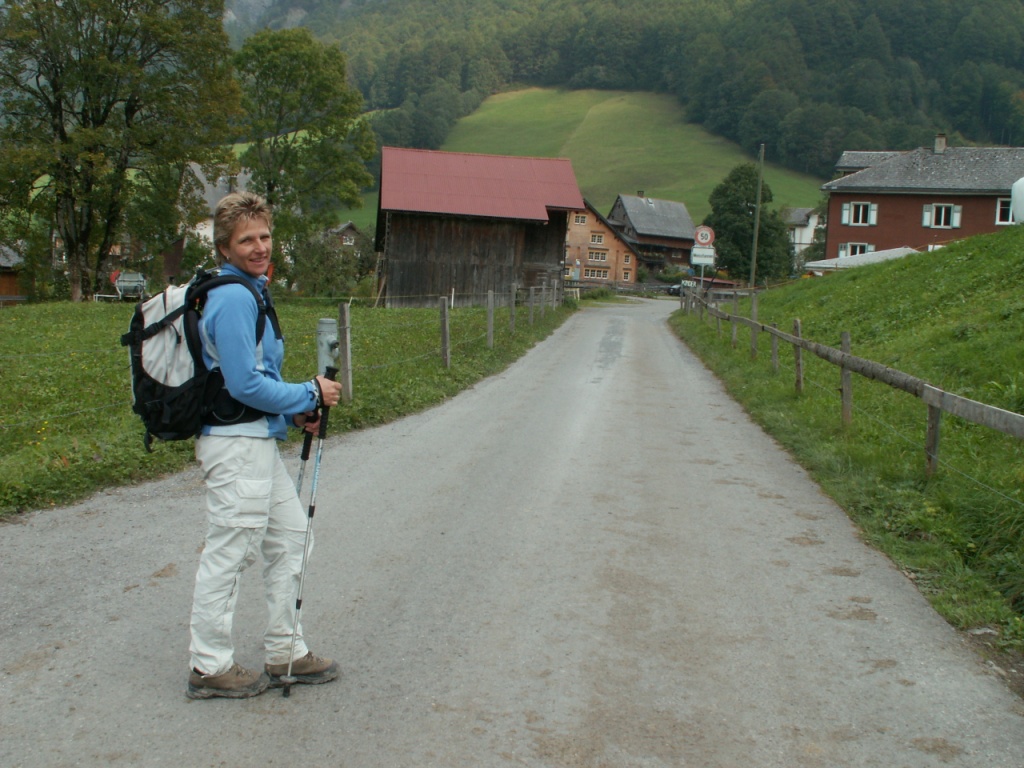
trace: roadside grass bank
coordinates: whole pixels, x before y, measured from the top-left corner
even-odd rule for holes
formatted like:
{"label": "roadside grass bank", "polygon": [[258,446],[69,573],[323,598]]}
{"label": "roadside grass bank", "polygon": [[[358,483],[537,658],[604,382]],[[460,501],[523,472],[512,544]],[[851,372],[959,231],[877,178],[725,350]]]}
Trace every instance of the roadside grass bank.
{"label": "roadside grass bank", "polygon": [[[865,540],[887,554],[915,583],[942,615],[958,629],[998,633],[999,647],[1020,653],[1024,645],[1024,441],[945,415],[942,420],[939,471],[929,479],[925,464],[926,406],[916,397],[853,374],[853,424],[842,426],[839,369],[810,354],[804,353],[805,389],[796,394],[794,355],[790,346],[780,342],[778,373],[772,371],[769,336],[762,334],[756,360],[751,360],[750,331],[742,326],[734,349],[728,322],[719,335],[714,319],[676,311],[669,325],[724,383],[730,393],[766,431],[787,448],[861,528]],[[1024,267],[1024,226],[975,238],[933,252],[804,280],[763,292],[758,299],[758,322],[792,333],[794,319],[801,319],[803,337],[837,348],[843,331],[851,332],[852,353],[923,379],[945,390],[1011,411],[1024,412],[1024,295],[1021,290]],[[740,301],[738,314],[750,317],[750,301]]]}
{"label": "roadside grass bank", "polygon": [[[83,303],[49,303],[0,308],[0,516],[71,503],[104,488],[150,479],[185,468],[194,461],[193,440],[155,444],[152,454],[144,451],[142,421],[132,412],[128,352],[118,344],[134,310],[131,304]],[[440,354],[440,312],[436,308],[387,310],[352,306],[353,402],[332,409],[328,426],[331,434],[384,423],[439,403],[488,376],[502,370],[557,328],[575,309],[574,303],[541,313],[536,308],[531,326],[527,307],[517,307],[515,332],[510,334],[508,308],[496,309],[493,350],[488,348],[485,308],[456,308],[450,313],[451,369],[444,368]],[[338,318],[338,300],[302,300],[281,295],[276,304],[288,347],[283,372],[287,381],[311,378],[317,369],[316,330],[319,318]],[[300,432],[292,429],[291,440],[299,440]]]}

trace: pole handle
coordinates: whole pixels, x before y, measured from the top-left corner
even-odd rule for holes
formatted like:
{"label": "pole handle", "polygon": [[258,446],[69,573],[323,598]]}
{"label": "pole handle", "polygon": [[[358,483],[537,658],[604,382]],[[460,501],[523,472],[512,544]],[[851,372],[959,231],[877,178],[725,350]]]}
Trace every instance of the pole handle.
{"label": "pole handle", "polygon": [[[329,406],[323,404],[321,411],[318,439],[322,440],[326,438],[329,410]],[[325,376],[328,380],[335,381],[339,371],[338,367],[327,366],[325,370]]]}
{"label": "pole handle", "polygon": [[308,461],[310,455],[313,436],[312,432],[305,432],[301,453],[301,460],[304,462]]}

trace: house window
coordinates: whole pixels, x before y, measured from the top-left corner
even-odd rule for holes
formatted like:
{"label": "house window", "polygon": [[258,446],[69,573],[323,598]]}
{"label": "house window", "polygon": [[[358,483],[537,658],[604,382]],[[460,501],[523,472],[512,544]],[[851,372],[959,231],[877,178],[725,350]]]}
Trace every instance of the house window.
{"label": "house window", "polygon": [[957,228],[961,227],[962,206],[949,204],[932,204],[923,206],[922,221],[922,226],[928,228]]}
{"label": "house window", "polygon": [[631,271],[629,270],[623,270],[623,281],[626,282],[630,281],[631,277]]}
{"label": "house window", "polygon": [[349,234],[345,234],[342,238],[342,244],[346,246],[351,246],[355,245],[355,239],[354,235]]}
{"label": "house window", "polygon": [[873,203],[863,202],[853,202],[842,204],[841,221],[842,224],[854,226],[873,226],[877,225],[877,219],[878,205]]}
{"label": "house window", "polygon": [[604,244],[604,235],[601,233],[591,233],[591,244]]}
{"label": "house window", "polygon": [[1011,205],[1011,198],[1000,198],[997,200],[996,213],[996,218],[995,223],[998,225],[1008,225],[1014,223]]}
{"label": "house window", "polygon": [[865,243],[839,243],[839,258],[873,252],[875,248],[873,244]]}
{"label": "house window", "polygon": [[626,264],[630,264],[631,262],[631,254],[625,254],[624,256],[623,263]]}
{"label": "house window", "polygon": [[584,271],[584,278],[607,279],[610,271],[606,269],[594,269],[586,268]]}
{"label": "house window", "polygon": [[607,252],[603,251],[592,251],[594,250],[588,252],[588,261],[607,261]]}
{"label": "house window", "polygon": [[587,216],[584,214],[575,214],[574,223],[577,225],[585,225],[587,222]]}

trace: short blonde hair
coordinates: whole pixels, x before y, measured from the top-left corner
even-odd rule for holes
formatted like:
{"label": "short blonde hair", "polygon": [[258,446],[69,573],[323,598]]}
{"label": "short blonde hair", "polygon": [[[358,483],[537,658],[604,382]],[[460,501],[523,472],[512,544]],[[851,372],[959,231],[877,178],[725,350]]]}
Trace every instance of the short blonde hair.
{"label": "short blonde hair", "polygon": [[240,222],[256,219],[263,219],[271,230],[273,225],[271,207],[264,198],[252,192],[245,191],[226,194],[217,204],[214,215],[214,237],[215,253],[218,265],[226,261],[220,249],[228,246],[235,229]]}

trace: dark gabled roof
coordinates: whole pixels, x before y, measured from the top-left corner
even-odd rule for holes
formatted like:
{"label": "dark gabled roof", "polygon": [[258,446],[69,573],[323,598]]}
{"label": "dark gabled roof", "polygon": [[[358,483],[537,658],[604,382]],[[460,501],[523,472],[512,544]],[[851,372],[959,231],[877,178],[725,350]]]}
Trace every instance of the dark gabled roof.
{"label": "dark gabled roof", "polygon": [[831,192],[860,192],[964,194],[1008,194],[1013,183],[1024,176],[1024,147],[989,148],[947,147],[943,152],[936,152],[930,148],[922,148],[900,153],[858,172],[830,181],[822,186],[823,190]]}
{"label": "dark gabled roof", "polygon": [[459,153],[384,147],[382,151],[380,210],[457,215],[548,222],[550,210],[582,210],[584,204],[570,160],[562,158],[538,158]]}
{"label": "dark gabled roof", "polygon": [[0,268],[11,269],[21,266],[24,261],[23,256],[8,246],[4,245],[0,245]]}
{"label": "dark gabled roof", "polygon": [[838,172],[849,172],[861,170],[875,165],[901,153],[900,151],[844,151],[834,169]]}
{"label": "dark gabled roof", "polygon": [[619,195],[619,199],[634,230],[640,235],[647,237],[658,237],[694,240],[695,225],[685,205],[679,202],[633,196]]}
{"label": "dark gabled roof", "polygon": [[327,230],[330,235],[340,235],[348,230],[352,230],[357,234],[361,234],[359,228],[350,220]]}
{"label": "dark gabled roof", "polygon": [[814,213],[814,208],[803,207],[797,208],[785,208],[783,212],[785,223],[789,226],[806,226],[809,224],[811,215]]}

